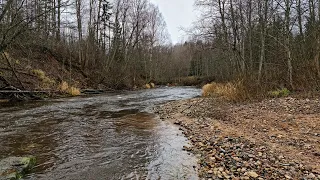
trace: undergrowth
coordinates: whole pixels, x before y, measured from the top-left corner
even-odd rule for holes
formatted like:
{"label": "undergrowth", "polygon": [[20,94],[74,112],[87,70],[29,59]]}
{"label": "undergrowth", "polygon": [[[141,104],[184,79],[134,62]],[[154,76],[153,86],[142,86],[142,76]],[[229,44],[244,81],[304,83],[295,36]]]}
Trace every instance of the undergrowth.
{"label": "undergrowth", "polygon": [[45,72],[40,69],[35,69],[31,71],[32,73],[33,74],[37,76],[41,83],[40,86],[41,89],[53,88],[51,87],[55,86],[56,82],[52,79],[47,76],[46,76]]}
{"label": "undergrowth", "polygon": [[269,91],[268,94],[270,96],[276,98],[281,97],[285,97],[289,96],[291,92],[286,88],[281,88],[283,89],[278,89],[273,91]]}
{"label": "undergrowth", "polygon": [[202,89],[202,96],[208,97],[209,96],[218,97],[222,97],[228,100],[233,101],[240,101],[245,100],[250,98],[250,95],[246,89],[242,81],[236,81],[238,82],[219,83],[215,83],[215,82],[208,84],[204,85]]}
{"label": "undergrowth", "polygon": [[64,80],[63,83],[62,81],[58,87],[58,89],[60,92],[68,94],[72,96],[79,96],[81,94],[80,89],[72,86],[68,86],[70,85],[66,82]]}

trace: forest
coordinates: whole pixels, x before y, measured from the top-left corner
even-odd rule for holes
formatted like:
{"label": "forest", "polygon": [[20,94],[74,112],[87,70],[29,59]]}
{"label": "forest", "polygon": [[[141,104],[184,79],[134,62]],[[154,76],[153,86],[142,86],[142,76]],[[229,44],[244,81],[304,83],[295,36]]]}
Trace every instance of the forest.
{"label": "forest", "polygon": [[320,4],[318,0],[265,0],[261,1],[223,0],[195,0],[194,5],[196,10],[201,14],[196,22],[184,30],[188,35],[188,40],[177,44],[172,44],[163,16],[156,5],[147,0],[117,0],[113,1],[101,0],[58,0],[50,1],[28,0],[2,0],[0,22],[1,26],[0,37],[0,50],[2,55],[1,76],[6,82],[20,88],[29,89],[53,89],[63,82],[76,86],[97,88],[102,86],[114,89],[130,89],[142,86],[147,83],[153,82],[159,84],[177,83],[191,85],[205,83],[209,81],[224,82],[238,82],[252,94],[257,94],[278,88],[286,88],[297,91],[319,90],[320,66],[319,61],[320,49]]}
{"label": "forest", "polygon": [[[320,0],[0,0],[0,179],[170,179],[231,179],[235,180],[266,179],[291,179],[320,180],[320,174],[320,14]],[[177,43],[171,30],[172,26],[170,19],[180,23],[181,15],[196,18],[189,26],[179,28],[184,37]],[[174,12],[170,17],[162,2],[168,2],[165,7]],[[189,14],[184,8],[189,6],[195,10]]]}

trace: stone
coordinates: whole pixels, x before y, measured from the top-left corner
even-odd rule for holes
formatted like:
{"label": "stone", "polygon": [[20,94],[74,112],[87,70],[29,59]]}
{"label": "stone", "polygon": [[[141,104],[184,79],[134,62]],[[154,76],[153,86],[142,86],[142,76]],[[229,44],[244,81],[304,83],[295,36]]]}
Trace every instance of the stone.
{"label": "stone", "polygon": [[20,179],[35,166],[36,162],[36,159],[33,157],[9,157],[0,161],[0,180],[11,180]]}
{"label": "stone", "polygon": [[260,176],[256,173],[257,172],[251,171],[247,172],[244,174],[253,178],[256,178]]}
{"label": "stone", "polygon": [[288,175],[285,175],[285,178],[288,179],[292,179],[292,177]]}
{"label": "stone", "polygon": [[312,173],[311,173],[306,177],[309,179],[315,179],[317,177]]}

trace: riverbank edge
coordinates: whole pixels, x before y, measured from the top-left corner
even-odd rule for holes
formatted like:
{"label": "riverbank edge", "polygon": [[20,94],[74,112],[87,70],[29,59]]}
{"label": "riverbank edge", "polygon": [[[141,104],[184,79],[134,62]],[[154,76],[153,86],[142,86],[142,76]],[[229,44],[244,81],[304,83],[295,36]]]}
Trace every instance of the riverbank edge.
{"label": "riverbank edge", "polygon": [[[155,108],[155,113],[159,115],[162,120],[170,122],[178,126],[190,143],[190,146],[181,147],[185,150],[194,154],[198,160],[198,170],[200,178],[205,179],[267,179],[320,179],[320,174],[319,167],[315,168],[297,160],[283,155],[271,147],[254,139],[239,135],[235,132],[228,131],[223,133],[222,123],[231,117],[222,113],[223,109],[234,106],[241,106],[241,105],[228,102],[218,98],[194,98],[192,99],[175,101],[160,105]],[[206,109],[212,109],[212,112],[198,116]],[[250,105],[254,106],[254,102],[244,102],[244,106]],[[316,152],[315,156],[320,156]],[[290,99],[290,97],[281,99]],[[309,102],[308,98],[306,101]]]}
{"label": "riverbank edge", "polygon": [[[81,92],[81,94],[75,96],[65,92],[51,91],[42,92],[34,91],[21,91],[21,94],[19,91],[15,91],[9,92],[11,91],[6,91],[7,96],[1,96],[0,100],[0,104],[4,103],[15,102],[31,102],[40,101],[57,99],[64,98],[81,97],[86,96],[99,95],[104,94],[109,92],[113,92],[114,91],[98,90],[93,90],[93,89],[89,91],[95,91],[98,93],[91,93]],[[2,93],[0,90],[0,94]]]}

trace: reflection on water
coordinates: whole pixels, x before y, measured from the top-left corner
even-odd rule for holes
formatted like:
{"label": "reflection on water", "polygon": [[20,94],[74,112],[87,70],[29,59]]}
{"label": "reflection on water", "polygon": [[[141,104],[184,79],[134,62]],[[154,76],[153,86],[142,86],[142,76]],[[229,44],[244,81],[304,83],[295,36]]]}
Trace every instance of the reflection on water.
{"label": "reflection on water", "polygon": [[181,150],[187,142],[178,129],[169,123],[160,121],[157,116],[152,113],[152,106],[169,101],[194,97],[200,94],[200,90],[193,88],[176,88],[163,88],[131,92],[115,93],[91,97],[55,100],[48,102],[40,102],[21,104],[13,106],[9,104],[0,106],[0,159],[11,156],[36,155],[39,164],[32,173],[26,179],[147,179],[198,179],[193,166],[197,164],[195,158]]}

